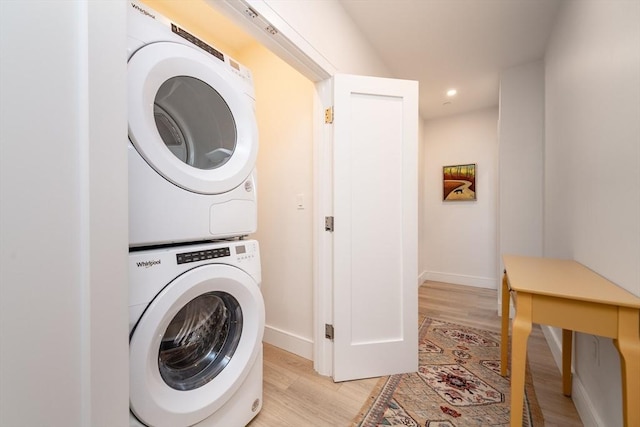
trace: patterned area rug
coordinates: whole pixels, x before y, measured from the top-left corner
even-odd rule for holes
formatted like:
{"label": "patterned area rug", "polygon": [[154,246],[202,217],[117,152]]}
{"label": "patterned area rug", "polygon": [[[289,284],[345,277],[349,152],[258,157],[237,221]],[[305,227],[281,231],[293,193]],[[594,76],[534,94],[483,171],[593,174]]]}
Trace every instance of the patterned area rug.
{"label": "patterned area rug", "polygon": [[[417,373],[395,375],[381,379],[352,425],[360,427],[388,426],[433,427],[508,426],[510,409],[509,379],[500,376],[500,335],[494,333],[433,319],[426,318],[420,327],[419,366]],[[529,371],[527,371],[523,425],[529,427],[544,425],[541,411],[536,400]]]}

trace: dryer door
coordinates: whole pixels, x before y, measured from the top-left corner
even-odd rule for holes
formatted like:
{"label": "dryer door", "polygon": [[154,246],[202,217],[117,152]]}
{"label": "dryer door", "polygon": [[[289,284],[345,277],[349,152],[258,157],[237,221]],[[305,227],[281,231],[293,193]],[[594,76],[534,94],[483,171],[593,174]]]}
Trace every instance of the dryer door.
{"label": "dryer door", "polygon": [[205,265],[185,272],[166,286],[151,303],[132,332],[130,340],[130,408],[134,415],[145,424],[157,427],[173,427],[190,426],[207,418],[223,405],[243,383],[260,351],[264,327],[264,304],[258,285],[248,274],[237,268],[225,265]]}
{"label": "dryer door", "polygon": [[243,82],[220,60],[188,46],[176,43],[164,42],[144,46],[131,57],[128,64],[128,91],[129,137],[136,149],[153,169],[174,184],[187,190],[203,194],[217,194],[229,191],[244,182],[255,166],[258,145],[257,128],[252,98],[243,91]]}

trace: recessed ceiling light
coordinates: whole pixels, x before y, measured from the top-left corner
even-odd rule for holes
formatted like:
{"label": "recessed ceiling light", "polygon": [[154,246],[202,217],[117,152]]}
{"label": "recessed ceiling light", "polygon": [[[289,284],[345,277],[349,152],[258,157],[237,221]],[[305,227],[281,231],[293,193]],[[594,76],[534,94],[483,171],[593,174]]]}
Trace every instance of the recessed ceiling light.
{"label": "recessed ceiling light", "polygon": [[456,95],[457,94],[457,90],[455,89],[452,89],[448,90],[446,94],[448,95],[446,96],[452,97]]}

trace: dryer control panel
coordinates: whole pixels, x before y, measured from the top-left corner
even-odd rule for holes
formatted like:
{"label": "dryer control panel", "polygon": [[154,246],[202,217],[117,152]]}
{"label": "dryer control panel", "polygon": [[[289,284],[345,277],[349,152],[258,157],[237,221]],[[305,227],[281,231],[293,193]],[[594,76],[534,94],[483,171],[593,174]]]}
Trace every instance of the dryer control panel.
{"label": "dryer control panel", "polygon": [[179,27],[173,23],[171,23],[171,28],[172,32],[204,50],[225,63],[224,54],[219,51],[210,45],[201,40],[185,30]]}

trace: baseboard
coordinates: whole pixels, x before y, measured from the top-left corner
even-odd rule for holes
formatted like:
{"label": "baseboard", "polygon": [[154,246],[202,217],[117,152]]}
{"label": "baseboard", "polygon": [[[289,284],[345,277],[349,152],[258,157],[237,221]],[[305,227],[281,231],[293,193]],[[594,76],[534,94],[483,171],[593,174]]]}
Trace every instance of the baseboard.
{"label": "baseboard", "polygon": [[[574,371],[572,381],[572,398],[577,411],[585,427],[601,427],[605,426],[597,412],[594,411],[595,406],[592,402],[587,389],[586,389],[578,376]],[[545,325],[540,325],[542,331],[545,337],[559,371],[562,372],[562,341],[561,330]]]}
{"label": "baseboard", "polygon": [[418,280],[418,286],[422,285],[427,279],[428,272],[424,271],[419,275]]}
{"label": "baseboard", "polygon": [[267,325],[266,324],[264,334],[263,341],[309,360],[313,360],[313,341],[307,338],[301,337],[286,331]]}
{"label": "baseboard", "polygon": [[420,277],[422,281],[428,280],[461,285],[492,289],[498,289],[497,283],[497,279],[491,278],[464,275],[449,273],[427,271],[422,273]]}
{"label": "baseboard", "polygon": [[594,409],[596,406],[592,403],[592,399],[590,399],[588,392],[581,381],[579,376],[575,375],[574,374],[572,384],[572,398],[577,411],[585,427],[604,427],[608,425],[602,421],[602,420]]}

